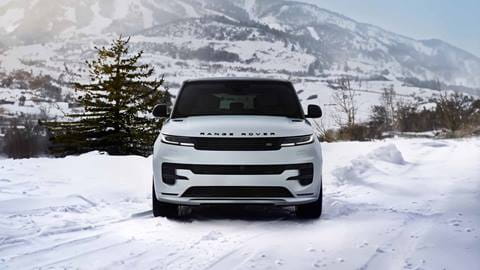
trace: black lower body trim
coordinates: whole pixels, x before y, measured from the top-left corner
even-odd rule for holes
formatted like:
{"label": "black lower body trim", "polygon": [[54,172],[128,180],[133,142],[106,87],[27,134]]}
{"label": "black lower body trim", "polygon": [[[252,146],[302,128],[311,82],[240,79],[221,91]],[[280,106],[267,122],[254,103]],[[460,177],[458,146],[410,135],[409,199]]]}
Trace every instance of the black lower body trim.
{"label": "black lower body trim", "polygon": [[287,189],[283,187],[257,187],[235,186],[227,186],[223,187],[219,186],[207,186],[203,187],[191,187],[185,191],[182,195],[182,197],[199,198],[289,198],[293,197],[292,193]]}
{"label": "black lower body trim", "polygon": [[162,193],[164,192],[160,193],[163,195],[170,196],[178,196],[178,194],[176,193]]}

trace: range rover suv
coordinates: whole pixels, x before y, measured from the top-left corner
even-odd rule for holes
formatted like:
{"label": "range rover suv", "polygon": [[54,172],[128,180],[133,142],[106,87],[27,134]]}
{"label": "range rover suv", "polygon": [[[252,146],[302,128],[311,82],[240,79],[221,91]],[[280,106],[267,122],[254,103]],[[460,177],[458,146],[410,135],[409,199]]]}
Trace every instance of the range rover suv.
{"label": "range rover suv", "polygon": [[322,211],[322,161],[321,146],[309,118],[319,118],[323,113],[318,105],[309,105],[307,115],[303,110],[292,83],[283,80],[238,78],[217,78],[186,81],[181,88],[172,110],[169,114],[165,105],[157,105],[152,113],[156,117],[166,117],[162,130],[154,145],[153,164],[153,189],[152,196],[154,216],[175,217],[179,215],[179,205],[187,206],[221,204],[256,204],[280,206],[295,206],[297,216],[303,218],[319,218]]}

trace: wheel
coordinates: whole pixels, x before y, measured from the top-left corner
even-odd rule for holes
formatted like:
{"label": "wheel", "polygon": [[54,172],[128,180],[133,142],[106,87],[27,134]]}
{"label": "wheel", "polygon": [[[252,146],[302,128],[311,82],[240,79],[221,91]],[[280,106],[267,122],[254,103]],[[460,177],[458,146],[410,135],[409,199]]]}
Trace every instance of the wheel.
{"label": "wheel", "polygon": [[152,204],[153,216],[156,217],[179,218],[179,207],[178,205],[162,202],[157,200],[154,185],[152,185]]}
{"label": "wheel", "polygon": [[320,194],[318,200],[314,202],[302,205],[300,205],[296,206],[296,213],[297,217],[304,219],[319,219],[322,213],[322,198],[323,196],[322,187],[320,187]]}

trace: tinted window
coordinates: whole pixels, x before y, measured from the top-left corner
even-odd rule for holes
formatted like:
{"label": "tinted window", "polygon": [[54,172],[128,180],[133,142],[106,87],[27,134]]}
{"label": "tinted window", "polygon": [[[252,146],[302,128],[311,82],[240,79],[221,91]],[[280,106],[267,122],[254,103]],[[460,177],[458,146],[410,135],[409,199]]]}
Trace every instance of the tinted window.
{"label": "tinted window", "polygon": [[304,118],[302,109],[295,92],[291,84],[279,82],[242,82],[194,82],[186,84],[180,93],[175,106],[172,117],[177,118],[192,116],[213,115],[259,115],[282,116],[294,118]]}

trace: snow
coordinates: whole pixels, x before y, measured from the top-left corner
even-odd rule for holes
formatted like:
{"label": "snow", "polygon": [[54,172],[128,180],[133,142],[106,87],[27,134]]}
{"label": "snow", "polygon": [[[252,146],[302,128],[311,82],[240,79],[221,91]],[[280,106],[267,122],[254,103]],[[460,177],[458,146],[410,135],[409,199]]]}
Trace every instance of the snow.
{"label": "snow", "polygon": [[15,30],[19,23],[23,20],[25,11],[21,8],[10,8],[1,16],[0,17],[0,27],[1,27],[8,33],[9,33]]}
{"label": "snow", "polygon": [[249,15],[249,18],[253,20],[257,19],[256,18],[256,0],[245,0],[244,5],[245,3],[245,9]]}
{"label": "snow", "polygon": [[116,0],[115,3],[115,11],[113,15],[112,19],[121,19],[127,17],[132,10],[132,6],[134,6],[137,1],[133,0]]}
{"label": "snow", "polygon": [[6,6],[11,4],[14,0],[3,0],[1,1],[0,2],[0,8],[2,8]]}
{"label": "snow", "polygon": [[77,21],[76,12],[74,8],[65,8],[65,19],[71,22],[76,23]]}
{"label": "snow", "polygon": [[184,221],[150,217],[151,159],[133,156],[110,156],[97,152],[57,159],[43,158],[20,160],[0,159],[0,269],[60,268],[91,269],[106,268],[129,269],[317,269],[480,269],[480,214],[477,209],[480,201],[480,138],[458,140],[400,139],[372,142],[348,142],[323,144],[325,154],[324,175],[324,214],[320,220],[309,221],[297,220],[291,209],[256,207],[208,207],[194,208]]}
{"label": "snow", "polygon": [[[108,27],[112,23],[112,19],[106,18],[101,15],[100,10],[101,10],[100,5],[97,1],[91,8],[92,12],[94,13],[93,18],[88,26],[82,28],[77,32],[82,33],[88,35],[100,35],[104,29]],[[116,10],[115,16],[120,16],[125,12],[127,12],[120,9],[125,6],[123,5],[119,5],[116,9]]]}
{"label": "snow", "polygon": [[[46,69],[41,69],[37,67],[29,66],[22,64],[22,60],[37,61],[43,62],[51,60],[56,55],[52,48],[53,47],[50,43],[49,45],[36,44],[34,45],[29,45],[16,47],[9,50],[0,54],[0,58],[2,58],[2,68],[9,71],[20,70],[31,70],[35,73],[35,71],[41,71],[38,73],[45,73]],[[54,73],[58,75],[58,71]]]}
{"label": "snow", "polygon": [[320,40],[320,38],[318,34],[314,28],[312,27],[307,27],[307,28],[309,32],[313,39],[314,38],[316,40]]}
{"label": "snow", "polygon": [[30,9],[36,6],[40,0],[32,0],[34,1],[30,1],[29,6]]}
{"label": "snow", "polygon": [[260,21],[265,24],[274,29],[281,31],[285,31],[286,29],[286,27],[279,22],[275,16],[270,15],[268,16],[262,17]]}
{"label": "snow", "polygon": [[389,162],[394,164],[401,165],[405,164],[405,161],[403,157],[401,152],[398,150],[394,144],[388,144],[390,145],[383,146],[373,151],[367,156],[368,158],[380,161]]}
{"label": "snow", "polygon": [[141,8],[142,10],[143,18],[144,28],[146,29],[154,26],[154,18],[153,11],[150,9],[146,8],[142,6]]}
{"label": "snow", "polygon": [[189,17],[193,18],[200,17],[198,13],[193,6],[190,5],[186,3],[182,0],[178,1],[178,3],[179,4],[180,4],[185,11],[186,16]]}

